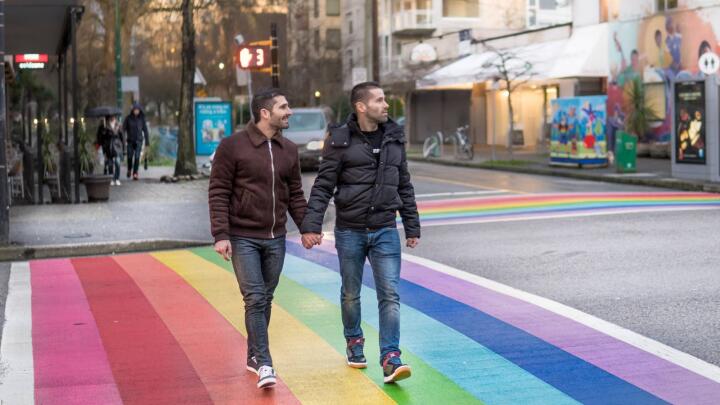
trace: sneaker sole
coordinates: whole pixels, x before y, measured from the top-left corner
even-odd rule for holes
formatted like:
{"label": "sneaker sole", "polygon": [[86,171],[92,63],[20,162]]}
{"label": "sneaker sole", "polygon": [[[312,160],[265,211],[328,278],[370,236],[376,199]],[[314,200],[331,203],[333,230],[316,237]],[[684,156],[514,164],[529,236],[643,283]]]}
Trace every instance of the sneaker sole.
{"label": "sneaker sole", "polygon": [[276,378],[272,377],[269,377],[257,383],[257,388],[261,389],[265,389],[273,387],[276,383]]}
{"label": "sneaker sole", "polygon": [[398,367],[393,374],[384,378],[384,383],[392,383],[406,379],[411,376],[411,370],[409,366],[405,365],[404,366]]}
{"label": "sneaker sole", "polygon": [[246,370],[253,373],[257,375],[258,374],[258,370],[254,368],[253,368],[250,366],[246,366]]}
{"label": "sneaker sole", "polygon": [[354,362],[347,361],[347,365],[352,368],[359,369],[363,369],[367,368],[367,364],[366,362],[362,363]]}

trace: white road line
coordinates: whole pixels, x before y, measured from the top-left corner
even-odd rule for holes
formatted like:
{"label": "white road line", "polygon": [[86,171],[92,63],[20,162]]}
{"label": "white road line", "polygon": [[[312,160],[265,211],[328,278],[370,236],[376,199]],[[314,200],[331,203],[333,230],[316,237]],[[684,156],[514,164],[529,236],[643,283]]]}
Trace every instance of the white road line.
{"label": "white road line", "polygon": [[[412,175],[412,179],[417,179],[448,184],[463,186],[470,188],[486,190],[499,190],[496,188],[488,187],[470,183],[452,180],[445,179],[422,175]],[[502,190],[513,193],[522,194],[529,194],[528,192],[516,190],[506,189]]]}
{"label": "white road line", "polygon": [[18,262],[12,264],[10,274],[8,292],[5,315],[6,321],[3,331],[2,344],[0,348],[0,403],[11,404],[31,404],[35,403],[34,394],[34,371],[32,341],[31,292],[30,266],[28,262]]}
{"label": "white road line", "polygon": [[412,255],[403,253],[403,259],[492,290],[527,302],[575,321],[659,357],[720,384],[720,368],[688,354],[624,328],[565,305],[473,274],[427,259]]}
{"label": "white road line", "polygon": [[441,197],[450,196],[462,196],[485,195],[489,195],[504,194],[511,193],[510,191],[502,189],[496,189],[498,190],[475,191],[451,192],[434,193],[420,194],[415,195],[416,198]]}

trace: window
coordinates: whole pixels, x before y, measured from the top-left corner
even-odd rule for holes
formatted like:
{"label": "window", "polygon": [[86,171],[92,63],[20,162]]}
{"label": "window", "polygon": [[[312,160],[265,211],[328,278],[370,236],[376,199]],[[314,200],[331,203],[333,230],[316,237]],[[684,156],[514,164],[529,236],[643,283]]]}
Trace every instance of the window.
{"label": "window", "polygon": [[443,17],[449,17],[475,18],[479,17],[479,0],[443,0]]}
{"label": "window", "polygon": [[354,67],[353,57],[353,53],[352,49],[349,49],[346,53],[348,64],[352,70],[353,66]]}
{"label": "window", "polygon": [[319,0],[314,0],[313,15],[315,18],[319,18],[319,13],[320,15],[319,8]]}
{"label": "window", "polygon": [[339,16],[340,14],[340,0],[326,0],[326,15],[329,16]]}
{"label": "window", "polygon": [[665,120],[666,114],[666,96],[664,83],[649,83],[644,85],[645,87],[645,105],[652,110],[659,119],[660,121]]}
{"label": "window", "polygon": [[326,34],[326,48],[336,50],[341,48],[341,33],[340,29],[327,29]]}
{"label": "window", "polygon": [[657,12],[661,12],[672,9],[676,9],[678,6],[678,1],[676,0],[656,0],[656,4]]}
{"label": "window", "polygon": [[314,46],[317,52],[318,51],[319,53],[320,47],[320,31],[316,29],[315,31],[314,29]]}
{"label": "window", "polygon": [[353,27],[352,12],[348,12],[347,14],[346,12],[346,18],[348,22],[348,32],[351,36],[353,33]]}

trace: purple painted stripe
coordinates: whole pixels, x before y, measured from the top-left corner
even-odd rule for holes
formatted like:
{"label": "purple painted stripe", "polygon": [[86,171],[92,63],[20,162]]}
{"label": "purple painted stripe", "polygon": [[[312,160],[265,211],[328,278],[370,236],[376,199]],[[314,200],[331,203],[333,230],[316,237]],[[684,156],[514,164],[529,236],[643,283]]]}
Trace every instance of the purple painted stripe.
{"label": "purple painted stripe", "polygon": [[522,300],[517,299],[408,261],[403,261],[402,278],[468,305],[521,329],[553,345],[669,402],[675,403],[716,404],[720,396],[720,384],[708,379],[682,367],[572,320]]}

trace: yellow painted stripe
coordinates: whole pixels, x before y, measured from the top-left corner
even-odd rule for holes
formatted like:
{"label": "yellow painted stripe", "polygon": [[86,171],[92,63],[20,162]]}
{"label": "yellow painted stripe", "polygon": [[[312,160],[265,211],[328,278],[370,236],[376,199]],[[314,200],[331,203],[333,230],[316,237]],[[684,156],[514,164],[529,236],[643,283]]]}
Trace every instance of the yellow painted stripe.
{"label": "yellow painted stripe", "polygon": [[[320,337],[293,317],[281,307],[273,304],[273,315],[269,331],[271,348],[274,364],[279,376],[287,385],[296,397],[303,403],[325,403],[329,404],[346,403],[389,404],[394,403],[391,398],[362,373],[346,366],[344,358]],[[188,251],[152,253],[154,257],[176,272],[192,286],[236,328],[243,334],[247,335],[244,323],[244,306],[235,277],[232,274]]]}

